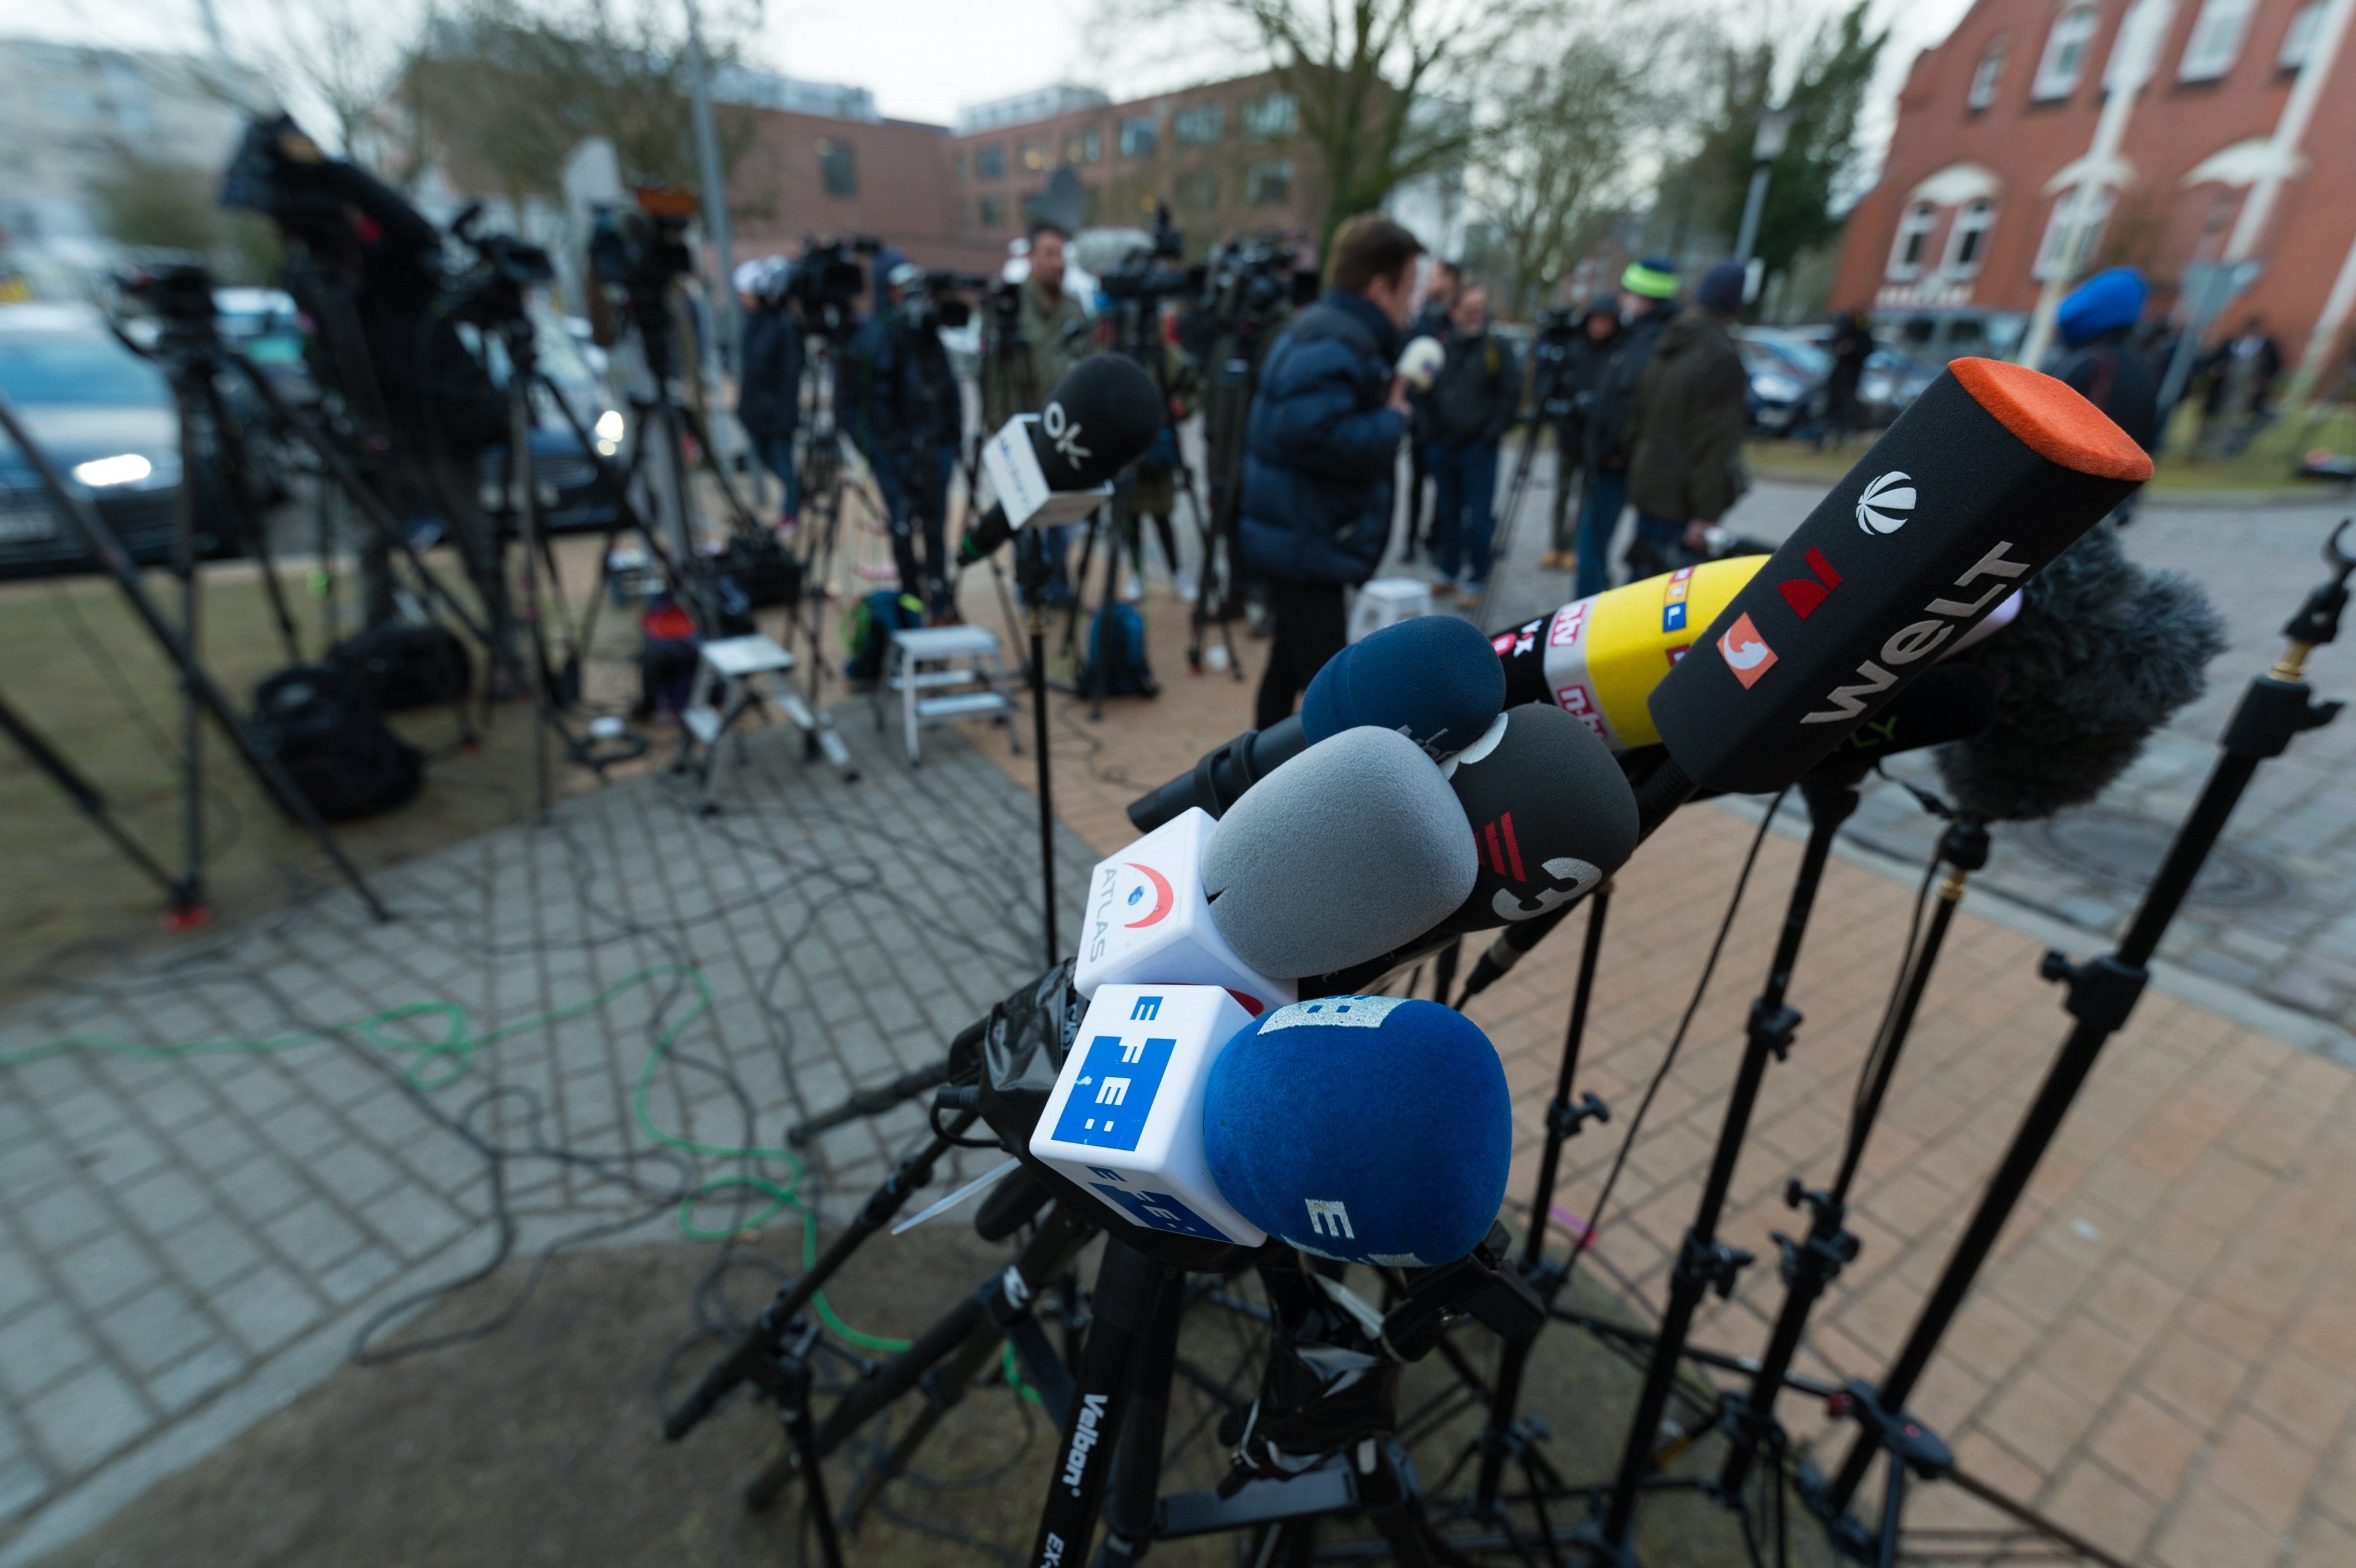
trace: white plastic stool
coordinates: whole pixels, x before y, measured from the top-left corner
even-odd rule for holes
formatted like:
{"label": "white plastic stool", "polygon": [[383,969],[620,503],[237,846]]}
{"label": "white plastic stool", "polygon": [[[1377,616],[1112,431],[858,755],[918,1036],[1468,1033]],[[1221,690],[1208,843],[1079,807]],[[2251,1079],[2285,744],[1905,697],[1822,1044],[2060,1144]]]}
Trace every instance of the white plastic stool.
{"label": "white plastic stool", "polygon": [[1014,702],[1004,689],[998,639],[985,628],[963,625],[892,631],[874,704],[878,729],[884,725],[881,693],[887,690],[899,693],[905,748],[911,767],[921,766],[919,731],[925,726],[984,715],[1005,726],[1012,750],[1019,756],[1022,747],[1013,717]]}
{"label": "white plastic stool", "polygon": [[[701,811],[713,813],[723,738],[750,706],[758,702],[772,702],[805,736],[806,757],[822,751],[849,783],[859,776],[843,742],[826,714],[814,714],[785,677],[796,667],[795,655],[766,636],[755,634],[705,642],[701,645],[695,679],[687,706],[681,712],[680,747],[676,768],[687,768],[694,745],[701,744]],[[724,682],[724,699],[715,705],[713,687]],[[744,758],[741,736],[737,757]]]}
{"label": "white plastic stool", "polygon": [[1348,622],[1347,638],[1352,644],[1389,625],[1433,613],[1430,585],[1416,578],[1390,577],[1370,580],[1360,588]]}

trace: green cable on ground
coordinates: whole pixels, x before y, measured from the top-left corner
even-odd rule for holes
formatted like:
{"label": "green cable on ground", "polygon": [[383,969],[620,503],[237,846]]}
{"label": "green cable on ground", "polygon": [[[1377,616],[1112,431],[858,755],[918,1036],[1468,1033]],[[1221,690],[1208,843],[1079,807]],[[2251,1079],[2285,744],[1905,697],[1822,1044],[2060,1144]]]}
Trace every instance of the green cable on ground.
{"label": "green cable on ground", "polygon": [[[213,1056],[275,1054],[350,1034],[395,1058],[409,1058],[402,1083],[422,1093],[451,1087],[470,1074],[481,1049],[593,1012],[624,993],[660,978],[683,977],[696,991],[695,1006],[659,1034],[633,1086],[632,1117],[655,1144],[696,1157],[761,1163],[781,1160],[792,1173],[783,1183],[750,1171],[706,1178],[682,1196],[674,1217],[677,1229],[688,1240],[717,1243],[757,1227],[791,1209],[799,1222],[805,1271],[814,1265],[818,1253],[816,1211],[798,1193],[805,1167],[795,1150],[760,1145],[713,1144],[668,1131],[658,1123],[648,1101],[661,1061],[686,1029],[710,1011],[714,1003],[708,981],[695,966],[666,963],[644,967],[577,1004],[540,1013],[478,1036],[470,1033],[465,1005],[447,1000],[402,1004],[371,1012],[342,1028],[315,1028],[260,1038],[228,1038],[155,1045],[105,1034],[77,1034],[0,1055],[0,1071],[81,1049],[134,1060],[173,1060]],[[693,1211],[702,1197],[731,1187],[749,1190],[766,1199],[767,1206],[747,1219],[716,1230],[697,1224]],[[911,1341],[867,1334],[845,1324],[820,1293],[813,1296],[813,1307],[828,1329],[856,1348],[891,1353],[907,1348]],[[442,1020],[444,1027],[438,1039],[389,1031],[421,1018]]]}

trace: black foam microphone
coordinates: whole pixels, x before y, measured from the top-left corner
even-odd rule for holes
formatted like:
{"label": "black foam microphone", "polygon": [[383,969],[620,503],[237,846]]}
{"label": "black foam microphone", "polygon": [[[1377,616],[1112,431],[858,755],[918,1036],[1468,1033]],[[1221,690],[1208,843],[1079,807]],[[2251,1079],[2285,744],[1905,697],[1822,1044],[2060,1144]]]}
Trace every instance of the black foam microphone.
{"label": "black foam microphone", "polygon": [[1648,708],[1668,753],[1668,763],[1637,791],[1648,829],[1696,789],[1767,793],[1796,780],[1938,660],[1940,653],[2150,478],[2149,456],[2091,403],[2056,379],[2010,363],[1969,358],[1954,360],[1738,593],[1651,694]]}
{"label": "black foam microphone", "polygon": [[1455,757],[1450,783],[1472,828],[1479,871],[1470,896],[1439,929],[1452,932],[1479,930],[1536,919],[1586,895],[1625,863],[1638,843],[1635,803],[1623,775],[1605,746],[1578,718],[1547,702],[1505,709],[1484,735]]}
{"label": "black foam microphone", "polygon": [[[1168,417],[1152,377],[1138,362],[1122,354],[1104,353],[1082,360],[1058,381],[1037,421],[1017,421],[1028,435],[1031,451],[1049,494],[1090,490],[1109,481],[1145,453]],[[1016,532],[1002,497],[968,530],[957,552],[959,565],[977,564]]]}
{"label": "black foam microphone", "polygon": [[1940,771],[1958,811],[1987,821],[2036,819],[2094,799],[2136,759],[2150,734],[2205,688],[2205,666],[2226,645],[2222,622],[2197,584],[2177,574],[2146,572],[2126,557],[2115,528],[2099,527],[2067,550],[2029,585],[2015,622],[1967,656],[1992,682],[1992,725],[1939,753]]}
{"label": "black foam microphone", "polygon": [[1248,731],[1202,756],[1193,768],[1132,801],[1127,809],[1129,819],[1141,832],[1151,832],[1196,806],[1215,817],[1221,817],[1257,782],[1302,752],[1310,746],[1301,714],[1292,714],[1262,730]]}

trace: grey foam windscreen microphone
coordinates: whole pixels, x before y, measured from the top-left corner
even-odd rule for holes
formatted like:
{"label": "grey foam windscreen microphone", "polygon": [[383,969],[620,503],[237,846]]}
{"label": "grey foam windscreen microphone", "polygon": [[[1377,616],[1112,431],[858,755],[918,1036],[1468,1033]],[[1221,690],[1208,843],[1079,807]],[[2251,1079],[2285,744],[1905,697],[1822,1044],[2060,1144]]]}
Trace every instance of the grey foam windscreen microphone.
{"label": "grey foam windscreen microphone", "polygon": [[1335,735],[1280,766],[1242,797],[1220,821],[1205,851],[1202,873],[1215,926],[1237,956],[1261,973],[1280,980],[1330,973],[1392,950],[1451,916],[1472,891],[1479,871],[1473,838],[1465,812],[1440,769],[1415,743],[1390,730],[1364,726]]}

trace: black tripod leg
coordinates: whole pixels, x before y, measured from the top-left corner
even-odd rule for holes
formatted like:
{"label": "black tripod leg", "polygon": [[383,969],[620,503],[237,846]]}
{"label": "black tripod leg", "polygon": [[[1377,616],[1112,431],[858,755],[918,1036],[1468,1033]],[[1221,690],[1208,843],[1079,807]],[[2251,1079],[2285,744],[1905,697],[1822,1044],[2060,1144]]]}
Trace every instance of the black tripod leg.
{"label": "black tripod leg", "polygon": [[175,879],[114,820],[103,796],[0,696],[0,728],[37,767],[48,775],[75,805],[134,865],[171,897],[178,890]]}
{"label": "black tripod leg", "polygon": [[1131,1409],[1124,1419],[1111,1492],[1106,1509],[1106,1535],[1095,1560],[1098,1568],[1119,1568],[1140,1561],[1150,1549],[1156,1525],[1165,1438],[1185,1290],[1183,1273],[1166,1272],[1151,1308],[1150,1325],[1135,1363],[1129,1395]]}
{"label": "black tripod leg", "polygon": [[1099,1269],[1091,1325],[1074,1386],[1074,1400],[1059,1443],[1030,1562],[1073,1565],[1084,1559],[1094,1533],[1110,1456],[1127,1412],[1131,1371],[1163,1293],[1164,1269],[1117,1240],[1108,1238]]}
{"label": "black tripod leg", "polygon": [[805,1401],[787,1421],[793,1447],[798,1455],[806,1489],[807,1508],[819,1535],[822,1563],[829,1568],[842,1568],[843,1560],[838,1530],[825,1482],[813,1424]]}

